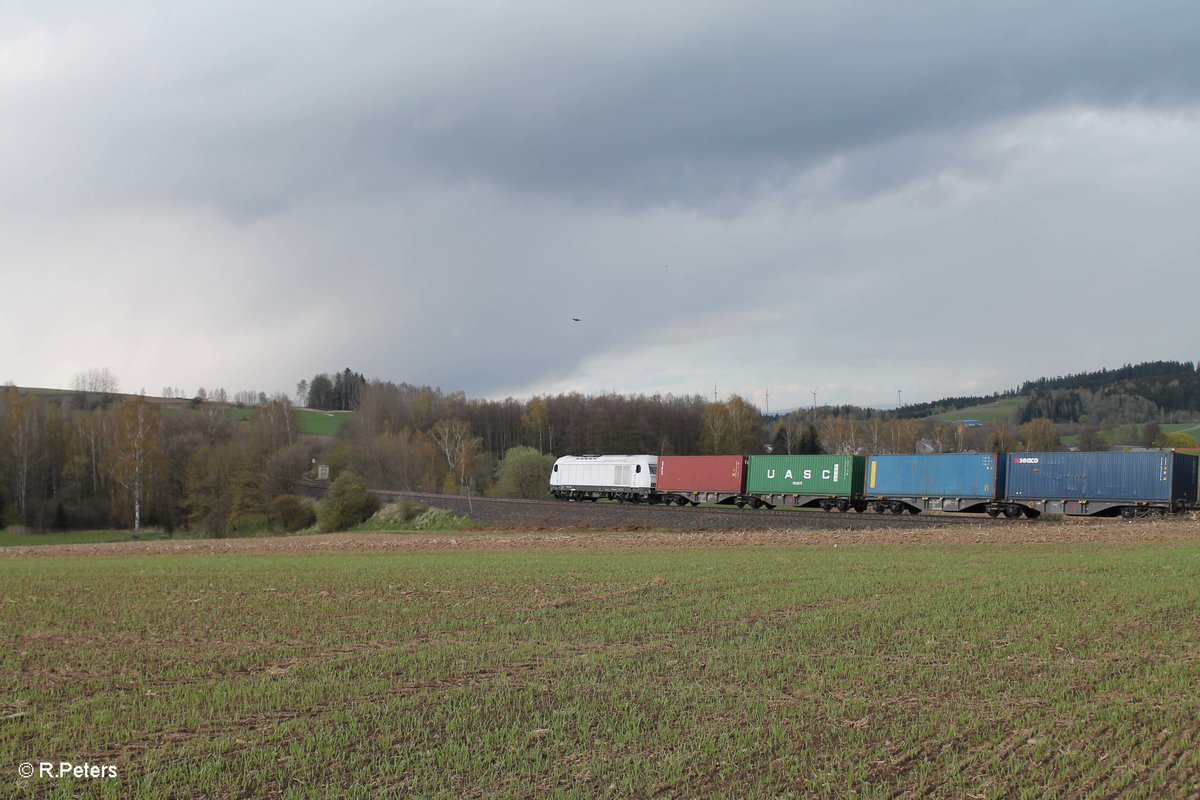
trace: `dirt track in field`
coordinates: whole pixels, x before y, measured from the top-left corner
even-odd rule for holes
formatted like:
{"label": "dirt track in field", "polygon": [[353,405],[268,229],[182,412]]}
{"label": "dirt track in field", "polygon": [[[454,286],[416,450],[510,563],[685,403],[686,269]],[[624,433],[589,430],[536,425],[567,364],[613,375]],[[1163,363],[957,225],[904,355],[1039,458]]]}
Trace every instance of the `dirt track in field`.
{"label": "dirt track in field", "polygon": [[1186,518],[1167,521],[1075,520],[1064,522],[998,522],[994,525],[965,524],[951,520],[918,528],[841,528],[832,523],[827,529],[666,532],[662,531],[475,531],[444,533],[358,533],[317,534],[245,539],[194,539],[15,547],[0,549],[0,559],[55,556],[130,556],[208,554],[264,554],[428,552],[449,551],[504,551],[530,549],[672,548],[770,546],[831,546],[996,544],[1001,545],[1103,543],[1147,544],[1158,543],[1200,543],[1200,520]]}

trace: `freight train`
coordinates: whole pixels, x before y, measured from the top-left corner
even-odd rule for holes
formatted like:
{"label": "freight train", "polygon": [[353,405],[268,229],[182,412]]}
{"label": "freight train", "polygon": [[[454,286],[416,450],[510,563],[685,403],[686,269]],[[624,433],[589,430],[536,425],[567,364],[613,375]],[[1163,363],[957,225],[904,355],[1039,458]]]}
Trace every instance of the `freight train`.
{"label": "freight train", "polygon": [[1122,516],[1128,519],[1153,514],[1179,513],[1200,508],[1200,456],[1174,451],[1144,451],[1136,452],[1034,452],[913,455],[774,455],[684,456],[623,455],[565,456],[555,461],[548,484],[553,497],[568,500],[610,500],[696,506],[701,503],[772,508],[779,506],[820,508],[824,510],[916,514],[926,510],[1018,518],[1053,513],[1075,516]]}

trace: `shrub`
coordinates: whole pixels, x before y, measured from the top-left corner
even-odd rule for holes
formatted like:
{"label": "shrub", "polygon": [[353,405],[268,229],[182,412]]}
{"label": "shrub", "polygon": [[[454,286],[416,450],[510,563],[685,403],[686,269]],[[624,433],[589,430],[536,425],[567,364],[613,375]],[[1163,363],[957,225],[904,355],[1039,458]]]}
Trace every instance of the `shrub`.
{"label": "shrub", "polygon": [[475,527],[475,523],[471,519],[464,517],[460,517],[445,509],[435,508],[429,508],[422,513],[412,521],[412,529],[423,531],[460,530]]}
{"label": "shrub", "polygon": [[418,502],[408,499],[402,499],[394,503],[389,504],[380,510],[376,516],[390,522],[406,523],[415,519],[427,510],[427,507]]}
{"label": "shrub", "polygon": [[548,493],[549,477],[555,461],[554,456],[541,454],[538,450],[528,447],[515,447],[508,450],[499,466],[499,478],[494,490],[495,495],[501,497],[539,499],[547,497]]}
{"label": "shrub", "polygon": [[1193,448],[1197,446],[1196,439],[1187,433],[1179,432],[1174,432],[1164,436],[1164,446],[1171,448]]}
{"label": "shrub", "polygon": [[343,472],[332,484],[318,513],[320,528],[324,531],[347,530],[365,521],[375,510],[376,504],[368,494],[364,483],[352,472]]}
{"label": "shrub", "polygon": [[397,502],[385,505],[358,529],[377,531],[402,531],[417,530],[424,531],[447,530],[460,530],[478,527],[477,523],[467,517],[460,517],[445,509],[430,508],[411,500],[401,500]]}
{"label": "shrub", "polygon": [[260,512],[247,512],[231,516],[229,526],[231,530],[238,534],[249,534],[260,533],[268,529],[269,525],[267,515]]}
{"label": "shrub", "polygon": [[289,533],[305,529],[312,526],[317,521],[317,515],[312,503],[296,495],[286,494],[278,496],[271,502],[268,514],[271,526],[276,529]]}

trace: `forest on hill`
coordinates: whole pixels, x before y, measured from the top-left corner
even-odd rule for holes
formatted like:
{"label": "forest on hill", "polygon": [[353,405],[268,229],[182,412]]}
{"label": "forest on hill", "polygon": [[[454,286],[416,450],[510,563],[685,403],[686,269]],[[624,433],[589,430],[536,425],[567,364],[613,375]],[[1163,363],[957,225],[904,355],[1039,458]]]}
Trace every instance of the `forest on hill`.
{"label": "forest on hill", "polygon": [[1153,421],[1173,421],[1181,414],[1192,416],[1200,411],[1200,373],[1191,362],[1158,361],[1123,367],[1026,382],[1017,391],[1028,398],[1018,421],[1025,422],[1037,418],[1045,418],[1058,423],[1090,422],[1104,426]]}
{"label": "forest on hill", "polygon": [[1047,419],[1056,423],[1092,425],[1103,429],[1131,423],[1186,421],[1200,415],[1200,372],[1193,362],[1155,361],[1122,367],[1026,381],[1019,387],[987,396],[952,397],[932,402],[907,405],[898,412],[902,418],[916,419],[969,408],[1007,398],[1024,398],[1018,414],[1012,421],[1021,424],[1037,419]]}
{"label": "forest on hill", "polygon": [[[157,526],[167,530],[188,529],[214,534],[291,529],[310,521],[311,510],[297,494],[297,483],[318,463],[328,465],[333,477],[349,471],[373,488],[428,492],[470,491],[507,496],[539,496],[555,455],[596,453],[646,453],[676,455],[728,453],[957,452],[975,450],[1056,449],[1070,435],[1082,449],[1103,449],[1113,444],[1100,431],[1120,426],[1130,444],[1161,445],[1158,428],[1133,423],[1174,420],[1200,409],[1200,381],[1191,363],[1158,363],[1029,382],[1020,389],[1029,399],[1014,418],[976,427],[903,413],[849,406],[808,409],[769,418],[739,395],[717,402],[695,395],[558,394],[524,399],[478,400],[432,387],[368,379],[349,369],[299,382],[298,399],[306,407],[354,412],[335,437],[303,434],[291,398],[250,391],[228,394],[218,388],[184,400],[180,391],[164,392],[172,401],[118,393],[114,375],[91,374],[69,393],[0,388],[0,524],[43,529]],[[958,400],[926,406],[944,409]]]}

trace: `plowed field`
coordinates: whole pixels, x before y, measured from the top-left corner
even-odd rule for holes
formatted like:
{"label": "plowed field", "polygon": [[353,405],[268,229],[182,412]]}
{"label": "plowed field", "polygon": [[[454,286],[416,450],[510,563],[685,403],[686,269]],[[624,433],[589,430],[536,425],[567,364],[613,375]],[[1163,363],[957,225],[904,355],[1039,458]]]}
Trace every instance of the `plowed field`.
{"label": "plowed field", "polygon": [[879,527],[853,527],[840,525],[841,516],[811,514],[826,527],[779,529],[660,531],[649,530],[599,531],[564,528],[556,530],[471,531],[448,533],[350,533],[314,534],[244,539],[188,539],[0,548],[0,559],[25,557],[243,553],[247,554],[467,551],[476,550],[648,548],[692,548],[758,546],[828,546],[996,544],[1138,544],[1200,541],[1200,522],[1189,518],[1166,521],[1079,520],[1018,522],[994,520],[964,524],[950,517],[921,517],[921,526],[887,527],[881,517]]}

